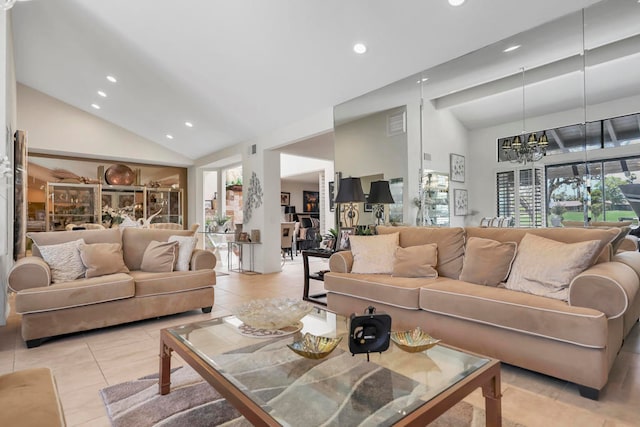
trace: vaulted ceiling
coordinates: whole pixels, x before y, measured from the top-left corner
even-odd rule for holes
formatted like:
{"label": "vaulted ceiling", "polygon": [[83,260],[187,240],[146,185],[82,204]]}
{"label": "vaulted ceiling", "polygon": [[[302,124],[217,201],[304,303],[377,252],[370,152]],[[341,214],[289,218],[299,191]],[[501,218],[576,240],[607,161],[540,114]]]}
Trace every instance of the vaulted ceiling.
{"label": "vaulted ceiling", "polygon": [[[594,3],[596,0],[481,0],[469,0],[460,7],[451,7],[446,0],[405,0],[401,2],[380,0],[234,0],[35,0],[19,2],[11,9],[17,81],[116,124],[154,142],[194,159],[271,131],[385,85]],[[357,56],[351,48],[358,41],[366,43],[369,52]],[[107,82],[106,75],[116,76],[117,83]],[[90,106],[94,103],[101,107],[98,111]],[[101,89],[108,97],[96,94]],[[188,120],[194,127],[184,126]]]}

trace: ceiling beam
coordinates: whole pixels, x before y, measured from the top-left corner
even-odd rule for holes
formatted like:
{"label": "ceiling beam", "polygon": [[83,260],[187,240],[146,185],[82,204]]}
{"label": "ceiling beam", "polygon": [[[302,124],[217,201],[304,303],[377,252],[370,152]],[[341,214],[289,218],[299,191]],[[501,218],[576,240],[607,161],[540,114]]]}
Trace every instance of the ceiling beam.
{"label": "ceiling beam", "polygon": [[609,135],[613,143],[617,146],[618,139],[614,128],[611,122],[611,120],[607,119],[605,121],[604,119],[604,124]]}
{"label": "ceiling beam", "polygon": [[[536,67],[525,69],[524,82],[525,86],[562,76],[575,72],[583,72],[583,67],[587,68],[639,53],[637,47],[640,43],[640,34],[639,34],[585,51],[584,57],[580,54],[574,55]],[[449,108],[518,88],[522,88],[523,82],[522,72],[519,72],[443,96],[437,97],[431,100],[436,109]]]}
{"label": "ceiling beam", "polygon": [[564,142],[560,136],[555,129],[551,129],[547,131],[549,132],[549,133],[553,138],[556,142],[559,147],[564,150],[565,148]]}

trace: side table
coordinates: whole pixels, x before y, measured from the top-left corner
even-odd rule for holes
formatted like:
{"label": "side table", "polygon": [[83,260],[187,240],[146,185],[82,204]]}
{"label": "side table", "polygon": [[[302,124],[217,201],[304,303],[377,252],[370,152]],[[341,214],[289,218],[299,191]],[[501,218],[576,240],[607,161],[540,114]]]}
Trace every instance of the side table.
{"label": "side table", "polygon": [[328,259],[333,253],[333,251],[319,250],[303,250],[302,252],[304,271],[304,279],[303,300],[312,302],[321,305],[326,306],[326,293],[324,293],[309,295],[310,289],[310,279],[321,281],[324,281],[324,276],[316,273],[310,273],[309,268],[309,257],[323,258]]}

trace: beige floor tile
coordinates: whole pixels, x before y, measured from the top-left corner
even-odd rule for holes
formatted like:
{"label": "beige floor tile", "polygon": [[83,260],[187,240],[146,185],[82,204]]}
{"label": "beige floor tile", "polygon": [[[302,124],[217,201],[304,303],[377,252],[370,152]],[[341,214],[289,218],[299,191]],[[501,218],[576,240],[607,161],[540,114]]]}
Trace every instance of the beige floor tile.
{"label": "beige floor tile", "polygon": [[99,390],[106,386],[94,386],[79,388],[71,392],[65,393],[60,396],[66,420],[69,426],[80,425],[87,423],[92,420],[106,419],[107,416],[105,408],[99,395]]}
{"label": "beige floor tile", "polygon": [[80,363],[64,367],[52,368],[58,389],[61,395],[75,392],[78,388],[96,387],[101,388],[107,385],[105,378],[99,366],[93,361]]}

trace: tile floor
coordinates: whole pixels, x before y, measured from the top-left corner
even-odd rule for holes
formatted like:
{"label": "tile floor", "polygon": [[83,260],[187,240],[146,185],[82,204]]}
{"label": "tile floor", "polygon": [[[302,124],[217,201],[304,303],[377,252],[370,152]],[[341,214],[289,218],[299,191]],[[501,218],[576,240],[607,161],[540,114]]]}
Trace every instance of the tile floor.
{"label": "tile floor", "polygon": [[[9,317],[7,326],[0,328],[0,374],[26,368],[45,366],[52,369],[56,378],[68,426],[110,426],[98,392],[101,388],[157,372],[160,328],[229,314],[229,308],[252,299],[277,296],[299,298],[302,294],[302,272],[301,255],[291,261],[287,261],[281,273],[266,275],[247,275],[235,273],[217,278],[215,306],[211,314],[204,314],[197,311],[56,338],[35,349],[27,349],[20,336],[20,317],[14,314]],[[502,383],[503,397],[502,404],[503,416],[530,427],[575,426],[640,426],[640,329],[637,323],[618,357],[611,373],[609,383],[597,402],[582,398],[573,384],[503,364]],[[465,400],[479,407],[484,407],[481,393],[477,391]],[[326,260],[311,259],[311,272],[327,268]],[[171,366],[178,366],[182,361],[174,360]]]}

